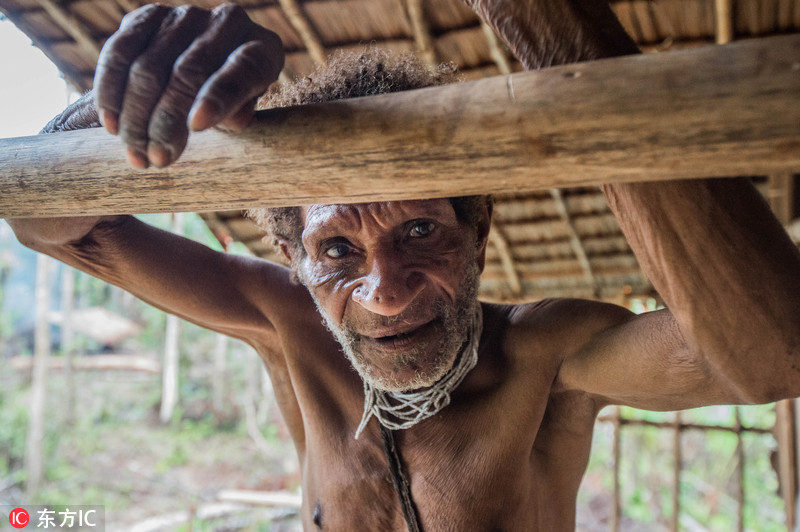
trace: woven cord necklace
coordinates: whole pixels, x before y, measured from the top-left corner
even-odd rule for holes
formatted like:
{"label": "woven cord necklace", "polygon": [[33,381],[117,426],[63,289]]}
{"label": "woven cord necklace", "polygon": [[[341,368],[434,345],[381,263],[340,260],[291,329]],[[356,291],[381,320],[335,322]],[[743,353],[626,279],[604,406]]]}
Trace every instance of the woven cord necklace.
{"label": "woven cord necklace", "polygon": [[450,395],[477,363],[478,357],[478,349],[482,332],[482,310],[479,302],[475,308],[467,343],[458,357],[456,364],[437,382],[424,390],[416,392],[387,392],[376,389],[365,381],[363,382],[365,398],[363,417],[356,431],[355,439],[358,439],[371,417],[375,417],[381,425],[393,430],[406,429],[436,414],[450,403]]}
{"label": "woven cord necklace", "polygon": [[410,483],[403,469],[402,459],[394,439],[393,430],[400,430],[408,428],[436,414],[450,403],[450,394],[463,380],[468,372],[477,365],[478,351],[483,324],[481,307],[478,302],[473,318],[468,342],[460,354],[456,365],[439,381],[424,391],[407,393],[381,391],[364,382],[365,401],[363,418],[354,436],[357,440],[370,418],[374,416],[379,422],[383,446],[388,462],[394,488],[398,496],[409,532],[422,532],[417,511],[411,494]]}

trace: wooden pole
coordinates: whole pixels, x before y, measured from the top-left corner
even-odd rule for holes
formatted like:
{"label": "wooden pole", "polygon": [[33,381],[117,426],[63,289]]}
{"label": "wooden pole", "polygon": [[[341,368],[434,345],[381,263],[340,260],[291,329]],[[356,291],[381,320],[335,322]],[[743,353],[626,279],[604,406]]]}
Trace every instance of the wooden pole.
{"label": "wooden pole", "polygon": [[[166,323],[164,361],[162,376],[162,398],[159,417],[161,422],[166,424],[171,421],[175,407],[178,403],[179,377],[179,353],[180,318],[172,314],[167,314]],[[183,235],[183,213],[176,213],[173,218],[172,233]]]}
{"label": "wooden pole", "polygon": [[118,140],[98,130],[0,140],[0,217],[219,210],[248,207],[440,197],[489,192],[514,192],[615,182],[800,172],[800,34],[671,53],[624,57],[408,92],[264,112],[256,125],[238,137],[214,131],[195,135],[181,161],[165,170],[134,171],[125,163]]}
{"label": "wooden pole", "polygon": [[44,439],[46,432],[47,369],[51,348],[51,341],[49,315],[50,305],[50,277],[52,266],[52,259],[40,253],[37,257],[37,269],[35,293],[36,317],[34,339],[34,354],[28,427],[25,458],[26,478],[26,495],[29,499],[38,492],[44,479]]}
{"label": "wooden pole", "polygon": [[715,35],[717,44],[726,44],[732,41],[734,37],[734,14],[732,0],[715,0],[715,12],[716,28]]}
{"label": "wooden pole", "polygon": [[64,364],[65,399],[64,404],[66,410],[65,417],[67,426],[73,426],[76,418],[76,391],[74,371],[74,328],[72,322],[72,312],[74,307],[75,293],[75,270],[70,266],[63,264],[62,269],[61,281],[62,285],[61,296],[61,312],[62,316],[61,329],[61,352]]}
{"label": "wooden pole", "polygon": [[674,463],[672,489],[672,513],[670,527],[671,532],[679,532],[680,528],[681,502],[680,500],[681,484],[680,486],[683,461],[682,434],[682,418],[680,410],[674,413],[673,451]]}

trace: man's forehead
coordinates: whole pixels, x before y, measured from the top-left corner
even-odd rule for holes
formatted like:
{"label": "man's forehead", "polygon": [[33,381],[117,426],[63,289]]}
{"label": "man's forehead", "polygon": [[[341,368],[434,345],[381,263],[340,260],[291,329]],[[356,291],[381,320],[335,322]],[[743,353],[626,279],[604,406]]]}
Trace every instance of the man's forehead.
{"label": "man's forehead", "polygon": [[321,204],[301,206],[301,217],[305,229],[312,229],[321,225],[363,223],[368,220],[380,224],[385,223],[389,225],[409,219],[430,217],[455,222],[456,218],[455,212],[449,199],[441,199],[392,201],[351,204]]}

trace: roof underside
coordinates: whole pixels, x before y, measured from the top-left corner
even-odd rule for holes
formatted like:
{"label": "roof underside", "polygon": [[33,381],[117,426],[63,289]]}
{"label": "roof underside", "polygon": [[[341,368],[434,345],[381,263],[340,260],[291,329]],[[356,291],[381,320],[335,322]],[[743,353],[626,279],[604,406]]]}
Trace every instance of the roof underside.
{"label": "roof underside", "polygon": [[[593,187],[496,196],[495,213],[481,289],[483,298],[498,301],[520,301],[551,297],[588,297],[624,302],[626,298],[657,296],[641,271],[601,193]],[[520,70],[519,65],[462,0],[285,0],[268,1],[244,0],[239,2],[254,20],[280,34],[288,56],[282,80],[309,74],[333,50],[359,48],[367,44],[416,53],[427,63],[446,61],[456,63],[467,80]],[[646,52],[659,52],[732,40],[800,32],[800,0],[636,0],[611,3],[624,27]],[[91,89],[95,63],[103,43],[115,30],[124,14],[146,3],[135,0],[0,0],[0,10],[40,47],[79,90]],[[256,255],[276,260],[272,246],[263,243],[257,229],[237,212],[202,214],[221,242],[241,241]],[[797,217],[795,175],[755,176],[756,181],[782,222],[788,225]],[[202,0],[191,3],[210,8],[221,2]],[[162,4],[185,3],[167,0]]]}

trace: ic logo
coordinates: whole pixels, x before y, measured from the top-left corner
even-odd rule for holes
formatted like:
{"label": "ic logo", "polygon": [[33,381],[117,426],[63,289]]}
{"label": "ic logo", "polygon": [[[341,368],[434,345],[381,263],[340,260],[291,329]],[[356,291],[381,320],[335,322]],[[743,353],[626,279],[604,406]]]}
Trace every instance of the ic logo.
{"label": "ic logo", "polygon": [[23,528],[27,526],[29,522],[29,514],[25,509],[21,508],[17,508],[10,512],[9,517],[9,522],[13,527],[18,529]]}

